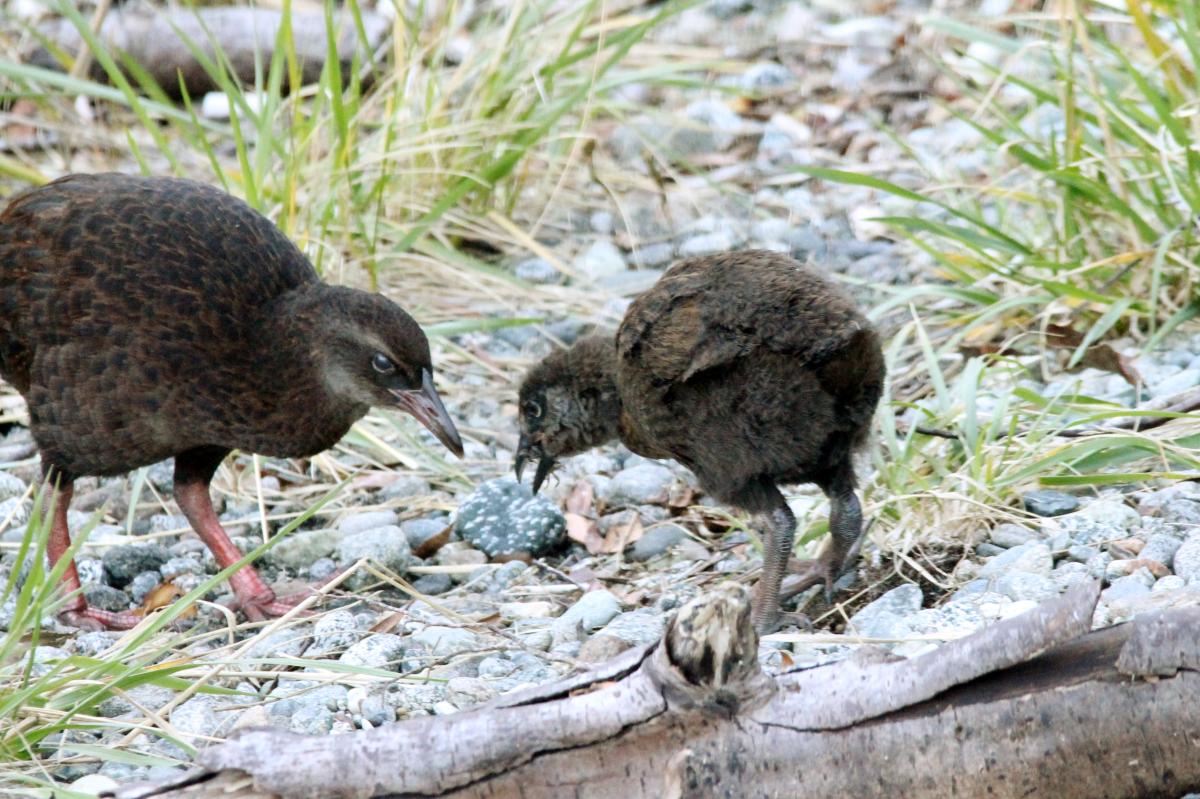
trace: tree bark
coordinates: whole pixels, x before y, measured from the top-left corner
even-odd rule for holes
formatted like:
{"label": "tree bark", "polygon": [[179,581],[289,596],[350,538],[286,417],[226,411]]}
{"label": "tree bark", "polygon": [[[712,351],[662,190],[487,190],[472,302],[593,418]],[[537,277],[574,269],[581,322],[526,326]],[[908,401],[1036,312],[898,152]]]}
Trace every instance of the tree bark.
{"label": "tree bark", "polygon": [[867,649],[846,662],[769,677],[760,670],[746,591],[732,584],[700,597],[679,610],[659,645],[631,651],[587,674],[515,694],[458,715],[420,719],[365,732],[317,739],[274,730],[248,730],[201,754],[197,771],[169,783],[121,788],[117,799],[291,797],[776,797],[1114,797],[1177,797],[1200,784],[1200,609],[1165,611],[1095,633],[1087,633],[1100,586],[1094,583],[1074,587],[1058,599],[908,661]]}
{"label": "tree bark", "polygon": [[[114,53],[123,53],[144,68],[161,88],[171,96],[180,97],[180,79],[192,97],[220,88],[193,53],[193,46],[215,63],[219,48],[242,85],[254,85],[257,61],[264,71],[269,67],[283,15],[277,10],[242,7],[208,7],[196,9],[160,9],[141,6],[134,9],[115,8],[105,18],[98,37]],[[308,12],[292,13],[293,40],[304,84],[315,82],[324,67],[328,52],[325,15]],[[363,11],[362,20],[366,41],[361,41],[353,18],[345,13],[334,14],[339,62],[347,79],[354,54],[373,54],[390,31],[390,22],[380,15]],[[68,55],[75,56],[83,45],[82,37],[69,19],[58,19],[40,26],[40,33]],[[31,64],[61,70],[61,64],[46,48],[40,48],[29,56]],[[92,61],[89,75],[99,81],[106,77],[100,63]]]}

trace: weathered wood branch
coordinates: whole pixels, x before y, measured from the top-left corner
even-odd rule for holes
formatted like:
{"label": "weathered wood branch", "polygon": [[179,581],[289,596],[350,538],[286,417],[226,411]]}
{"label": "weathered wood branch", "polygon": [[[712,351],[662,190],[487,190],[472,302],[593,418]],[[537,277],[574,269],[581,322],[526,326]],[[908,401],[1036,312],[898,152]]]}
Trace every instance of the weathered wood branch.
{"label": "weathered wood branch", "polygon": [[1099,585],[1087,583],[1030,612],[946,644],[933,653],[907,660],[865,652],[848,661],[769,678],[760,669],[745,589],[727,585],[686,605],[670,623],[661,645],[632,651],[586,675],[512,695],[454,716],[424,718],[361,733],[314,738],[273,730],[249,730],[201,754],[199,770],[169,783],[121,788],[117,799],[286,797],[497,796],[548,797],[868,796],[943,797],[1173,797],[1200,787],[1200,609],[1168,611],[1088,634]]}
{"label": "weathered wood branch", "polygon": [[[270,8],[220,7],[162,9],[145,6],[114,9],[106,15],[98,36],[113,53],[122,53],[143,67],[164,91],[178,97],[180,77],[193,97],[220,88],[193,53],[193,46],[215,63],[219,46],[238,79],[249,86],[255,82],[256,59],[263,69],[269,67],[283,14]],[[296,12],[292,15],[293,40],[303,84],[317,81],[328,55],[326,20],[322,13]],[[366,41],[361,40],[353,18],[343,11],[334,16],[339,61],[346,77],[355,52],[375,53],[391,29],[389,20],[377,14],[363,11],[362,20]],[[71,21],[58,18],[39,27],[40,34],[71,57],[80,52],[84,41]],[[40,48],[28,57],[32,64],[62,70],[63,65],[46,49]],[[103,68],[93,59],[89,72],[98,81],[106,77]]]}

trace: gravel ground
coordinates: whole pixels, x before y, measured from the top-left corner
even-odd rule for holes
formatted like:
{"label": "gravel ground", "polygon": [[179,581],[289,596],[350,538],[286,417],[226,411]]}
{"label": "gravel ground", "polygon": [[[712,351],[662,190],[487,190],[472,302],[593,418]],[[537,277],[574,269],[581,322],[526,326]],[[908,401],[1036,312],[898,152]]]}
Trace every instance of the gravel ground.
{"label": "gravel ground", "polygon": [[[637,178],[593,192],[583,206],[564,209],[544,244],[569,266],[570,275],[532,254],[515,255],[506,265],[527,282],[584,286],[597,298],[594,314],[457,337],[452,345],[475,356],[447,406],[467,432],[467,457],[451,471],[426,466],[377,468],[378,452],[346,445],[304,464],[263,459],[260,484],[251,457],[237,456],[213,483],[223,518],[239,546],[250,547],[329,490],[330,478],[361,470],[347,492],[273,549],[261,565],[265,578],[281,583],[321,580],[337,567],[360,565],[314,614],[264,634],[192,635],[182,652],[199,667],[238,648],[244,666],[210,681],[239,693],[221,697],[143,685],[100,705],[99,716],[134,721],[157,709],[179,736],[197,746],[242,726],[271,724],[306,733],[335,734],[421,715],[452,713],[523,686],[549,681],[660,636],[667,613],[704,587],[726,579],[756,580],[760,554],[744,521],[709,503],[685,469],[609,447],[568,460],[537,499],[509,477],[515,443],[514,390],[495,381],[493,364],[522,364],[614,317],[676,257],[750,247],[772,248],[868,283],[858,288],[864,304],[877,300],[882,289],[921,277],[927,264],[911,250],[886,239],[872,218],[897,209],[870,189],[819,184],[790,169],[796,165],[867,166],[902,185],[921,186],[913,156],[948,173],[979,173],[978,134],[938,108],[939,78],[914,55],[913,19],[929,4],[898,2],[876,16],[840,17],[840,5],[722,1],[692,9],[657,35],[662,42],[710,49],[740,66],[704,90],[623,88],[633,113],[620,122],[597,123],[598,151],[609,172]],[[982,526],[970,540],[929,550],[948,578],[937,587],[868,543],[861,570],[835,610],[816,597],[803,600],[821,634],[772,636],[759,655],[768,670],[843,658],[866,638],[909,656],[1026,610],[1083,579],[1106,581],[1095,625],[1115,624],[1145,610],[1200,604],[1200,486],[1185,482],[1081,494],[1030,490],[1010,522]],[[80,480],[70,521],[75,529],[106,509],[78,562],[90,602],[114,610],[139,606],[164,581],[185,593],[217,569],[169,499],[171,467],[151,467],[141,502],[129,513],[132,479]],[[1169,396],[1200,385],[1200,339],[1180,334],[1159,351],[1133,361],[1146,381],[1140,399],[1120,377],[1092,369],[1015,384],[1046,395],[1074,391],[1123,404]],[[18,425],[0,441],[0,543],[21,541],[37,467],[29,432]],[[54,645],[37,647],[35,661],[104,653],[119,633],[79,633],[45,620]],[[95,773],[119,782],[159,775],[180,767],[64,762],[53,775],[66,783]],[[373,422],[370,428],[398,450],[435,442],[416,427]],[[163,739],[141,737],[131,749],[186,761],[186,752]],[[678,170],[669,182],[647,190],[651,150]],[[791,499],[799,515],[826,513],[820,494],[801,487]],[[223,614],[202,605],[190,631],[226,629]],[[126,732],[70,733],[75,742],[115,744]],[[995,382],[980,395],[983,408],[1013,387]],[[307,665],[280,669],[257,658],[305,658]],[[352,675],[321,666],[335,661],[376,671]],[[17,567],[11,545],[0,559],[0,580]],[[879,127],[883,123],[904,133],[908,154]],[[988,2],[982,13],[1004,13],[1006,2]],[[0,629],[11,619],[12,602],[0,608]]]}

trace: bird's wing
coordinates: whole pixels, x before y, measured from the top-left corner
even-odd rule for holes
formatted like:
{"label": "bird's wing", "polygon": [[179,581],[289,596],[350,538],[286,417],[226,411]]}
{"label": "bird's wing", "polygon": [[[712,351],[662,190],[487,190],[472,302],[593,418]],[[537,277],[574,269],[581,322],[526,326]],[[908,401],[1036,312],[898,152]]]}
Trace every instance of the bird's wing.
{"label": "bird's wing", "polygon": [[809,269],[794,271],[734,261],[724,266],[719,260],[699,267],[685,261],[668,271],[660,282],[632,303],[617,334],[617,348],[621,367],[645,370],[656,385],[686,381],[700,373],[726,365],[761,349],[794,356],[799,364],[818,364],[845,346],[860,328],[860,316],[850,300]]}

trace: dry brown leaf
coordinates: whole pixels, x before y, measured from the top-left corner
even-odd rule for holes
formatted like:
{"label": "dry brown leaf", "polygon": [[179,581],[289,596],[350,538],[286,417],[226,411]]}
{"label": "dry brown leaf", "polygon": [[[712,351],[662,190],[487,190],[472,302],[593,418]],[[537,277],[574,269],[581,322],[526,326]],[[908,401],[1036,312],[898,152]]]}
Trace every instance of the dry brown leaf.
{"label": "dry brown leaf", "polygon": [[[142,615],[169,605],[185,593],[181,588],[170,581],[165,581],[147,593],[140,609],[133,611]],[[191,605],[180,614],[179,618],[189,618],[195,615],[195,606]]]}
{"label": "dry brown leaf", "polygon": [[600,535],[595,521],[572,511],[565,514],[567,534],[570,539],[584,546],[590,554],[596,554],[602,551],[604,540]]}
{"label": "dry brown leaf", "polygon": [[672,508],[681,509],[689,507],[693,504],[698,493],[694,487],[686,484],[677,483],[672,486],[668,500],[668,506]]}
{"label": "dry brown leaf", "polygon": [[575,483],[564,504],[564,511],[569,514],[587,515],[593,509],[594,499],[594,493],[591,483],[585,479]]}
{"label": "dry brown leaf", "polygon": [[373,633],[390,633],[407,615],[403,612],[397,611],[387,614],[370,627],[369,631]]}
{"label": "dry brown leaf", "polygon": [[613,554],[621,552],[628,546],[642,537],[644,530],[639,516],[635,515],[630,521],[625,523],[612,525],[604,536],[600,551],[605,554]]}
{"label": "dry brown leaf", "polygon": [[414,550],[414,554],[420,558],[428,558],[435,554],[449,541],[452,529],[452,525],[447,525],[442,531],[430,537]]}
{"label": "dry brown leaf", "polygon": [[[1091,367],[1119,374],[1132,385],[1136,386],[1142,382],[1141,377],[1130,361],[1107,344],[1094,344],[1086,349],[1079,363],[1079,367]],[[1046,327],[1046,341],[1049,346],[1065,349],[1076,349],[1083,343],[1084,335],[1069,326],[1051,324]]]}

